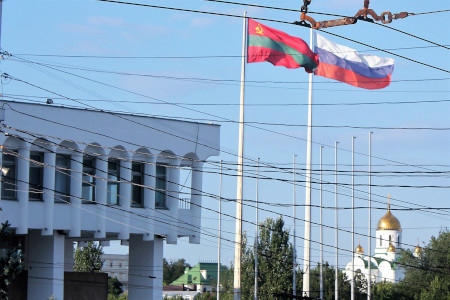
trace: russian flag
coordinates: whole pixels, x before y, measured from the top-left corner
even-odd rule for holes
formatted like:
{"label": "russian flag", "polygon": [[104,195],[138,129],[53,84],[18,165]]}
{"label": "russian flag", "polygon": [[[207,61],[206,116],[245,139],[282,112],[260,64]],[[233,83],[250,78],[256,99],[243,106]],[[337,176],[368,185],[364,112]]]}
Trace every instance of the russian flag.
{"label": "russian flag", "polygon": [[379,89],[384,88],[390,84],[392,75],[394,68],[394,60],[390,58],[383,58],[373,55],[360,54],[354,49],[341,45],[336,44],[326,39],[318,34],[316,34],[316,40],[314,52],[319,55],[319,66],[314,70],[314,74],[347,83],[354,86],[369,89]]}

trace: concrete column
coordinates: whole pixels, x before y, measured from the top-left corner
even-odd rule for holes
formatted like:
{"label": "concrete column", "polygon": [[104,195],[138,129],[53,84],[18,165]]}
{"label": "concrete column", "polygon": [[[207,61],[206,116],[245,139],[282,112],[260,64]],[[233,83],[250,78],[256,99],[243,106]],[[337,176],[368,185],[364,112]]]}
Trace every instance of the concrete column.
{"label": "concrete column", "polygon": [[154,191],[156,180],[156,156],[152,156],[145,164],[144,169],[144,186],[146,187],[144,190],[144,205],[146,214],[148,217],[147,233],[145,233],[143,239],[149,241],[154,239],[154,227],[155,205],[155,189]]}
{"label": "concrete column", "polygon": [[44,159],[43,182],[43,189],[44,213],[44,219],[43,221],[44,227],[42,231],[42,235],[53,235],[54,211],[54,206],[55,198],[54,200],[55,180],[55,176],[56,154],[53,152],[44,152]]}
{"label": "concrete column", "polygon": [[64,258],[65,236],[55,232],[55,235],[49,236],[43,236],[37,231],[32,230],[29,235],[29,244],[27,257],[28,261],[28,299],[30,300],[47,299],[52,296],[56,299],[64,299]]}
{"label": "concrete column", "polygon": [[179,187],[180,169],[180,159],[175,158],[171,160],[170,164],[167,168],[167,190],[166,203],[168,210],[170,211],[166,213],[170,216],[170,227],[165,241],[169,244],[177,244],[178,233],[179,219],[179,210],[178,212],[179,204],[179,193],[180,185]]}
{"label": "concrete column", "polygon": [[120,212],[123,215],[122,222],[127,225],[121,226],[118,238],[122,240],[128,240],[130,235],[130,227],[128,226],[130,223],[130,215],[129,211],[131,210],[131,197],[132,197],[131,193],[132,189],[131,190],[132,169],[131,171],[132,165],[130,160],[120,160],[120,178],[121,182],[119,192],[120,190],[119,205],[124,211]]}
{"label": "concrete column", "polygon": [[71,169],[70,196],[71,206],[71,228],[69,234],[70,237],[79,237],[81,234],[81,209],[82,185],[82,172],[83,168],[82,161],[83,163],[83,158],[82,154],[72,154],[71,157],[70,167]]}
{"label": "concrete column", "polygon": [[154,299],[161,299],[163,282],[163,239],[158,237],[151,241],[144,241],[140,235],[130,235],[129,252],[129,272],[128,276],[129,294],[129,300]]}
{"label": "concrete column", "polygon": [[28,234],[28,222],[29,190],[29,175],[30,165],[29,161],[30,157],[30,150],[29,146],[25,146],[25,147],[18,150],[19,156],[17,160],[17,197],[19,204],[19,219],[18,226],[16,230],[16,234]]}
{"label": "concrete column", "polygon": [[[108,160],[108,156],[97,156],[96,159],[96,201],[99,205],[97,205],[97,218],[98,226],[93,237],[98,238],[105,238],[106,236],[105,228],[106,216],[107,191],[107,182]],[[89,217],[94,217],[93,215]]]}
{"label": "concrete column", "polygon": [[69,239],[65,239],[64,252],[64,271],[67,272],[73,272],[74,262],[74,241]]}
{"label": "concrete column", "polygon": [[203,162],[193,162],[192,166],[191,187],[191,201],[190,210],[191,216],[192,232],[189,237],[189,243],[200,244],[201,220],[201,216],[202,198],[201,194],[202,188],[202,181],[203,177],[202,174]]}

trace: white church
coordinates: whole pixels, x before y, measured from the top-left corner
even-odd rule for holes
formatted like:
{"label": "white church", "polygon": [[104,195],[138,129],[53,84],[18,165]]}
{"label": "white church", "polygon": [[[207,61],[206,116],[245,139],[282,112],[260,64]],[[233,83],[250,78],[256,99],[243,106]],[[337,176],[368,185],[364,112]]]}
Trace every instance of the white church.
{"label": "white church", "polygon": [[[392,213],[390,209],[390,204],[388,204],[387,212],[378,222],[376,232],[374,253],[370,256],[365,254],[363,248],[360,244],[356,247],[352,261],[347,264],[344,272],[347,276],[349,280],[352,280],[353,276],[359,273],[368,281],[370,277],[371,282],[397,282],[403,278],[405,272],[397,262],[399,258],[399,251],[402,247],[402,230],[400,222]],[[416,247],[415,251],[416,255],[420,249]]]}
{"label": "white church", "polygon": [[[140,114],[127,114],[101,110],[64,107],[51,102],[41,104],[9,101],[0,101],[0,150],[0,164],[2,168],[0,195],[0,222],[10,222],[14,233],[13,246],[23,251],[26,276],[19,290],[22,296],[15,299],[81,299],[76,296],[69,297],[68,276],[73,274],[74,245],[91,241],[99,242],[103,246],[108,246],[110,241],[117,240],[129,247],[128,278],[129,300],[161,299],[163,282],[163,243],[176,244],[178,239],[183,237],[196,244],[200,243],[203,180],[203,166],[207,159],[220,154],[220,125],[152,117]],[[190,177],[180,178],[181,170],[187,173]],[[75,286],[71,291],[75,293],[82,289]],[[76,284],[82,284],[87,277]]]}

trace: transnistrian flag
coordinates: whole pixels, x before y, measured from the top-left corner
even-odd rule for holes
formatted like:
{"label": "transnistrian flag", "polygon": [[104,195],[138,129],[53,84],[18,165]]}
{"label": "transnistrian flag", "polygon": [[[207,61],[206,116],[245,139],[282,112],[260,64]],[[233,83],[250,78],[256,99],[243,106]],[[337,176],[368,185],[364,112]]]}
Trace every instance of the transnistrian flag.
{"label": "transnistrian flag", "polygon": [[317,75],[337,80],[358,87],[368,89],[379,89],[387,87],[391,83],[391,78],[394,68],[394,60],[390,58],[383,58],[373,55],[368,55],[360,54],[355,50],[351,48],[331,42],[320,35],[316,33],[316,40],[314,52],[318,54],[320,62],[318,68],[313,72]]}
{"label": "transnistrian flag", "polygon": [[287,68],[295,68],[304,67],[307,72],[310,72],[318,66],[318,56],[311,50],[306,42],[299,38],[291,36],[283,32],[264,25],[251,19],[248,19],[247,59],[247,63],[258,62],[269,62],[276,66],[283,66]]}

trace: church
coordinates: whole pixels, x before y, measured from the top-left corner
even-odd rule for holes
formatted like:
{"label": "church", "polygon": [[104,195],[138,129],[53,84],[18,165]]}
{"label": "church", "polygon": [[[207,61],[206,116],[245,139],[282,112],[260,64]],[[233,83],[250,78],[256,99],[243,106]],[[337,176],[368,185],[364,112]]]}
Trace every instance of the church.
{"label": "church", "polygon": [[[389,202],[386,214],[378,221],[375,238],[375,245],[374,254],[369,256],[365,255],[363,247],[359,244],[356,248],[353,256],[353,260],[347,264],[344,272],[351,282],[354,274],[362,273],[367,281],[370,278],[372,282],[397,282],[402,279],[404,275],[404,271],[398,263],[399,258],[399,251],[402,247],[402,228],[399,220],[392,214]],[[370,275],[369,272],[369,260],[370,262]],[[419,250],[415,248],[415,253]]]}

